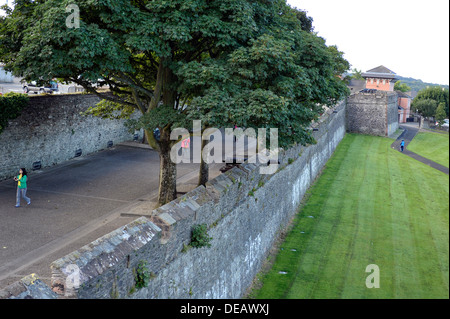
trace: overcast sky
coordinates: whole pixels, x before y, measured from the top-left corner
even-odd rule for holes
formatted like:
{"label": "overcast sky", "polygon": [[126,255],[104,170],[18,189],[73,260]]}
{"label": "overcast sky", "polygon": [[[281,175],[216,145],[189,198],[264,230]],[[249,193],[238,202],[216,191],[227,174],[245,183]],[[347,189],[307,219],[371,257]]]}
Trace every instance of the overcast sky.
{"label": "overcast sky", "polygon": [[326,39],[328,45],[337,45],[339,49],[345,53],[345,58],[351,63],[352,67],[364,71],[383,65],[401,76],[410,77],[433,83],[444,84],[449,84],[449,0],[378,0],[374,1],[358,0],[286,0],[290,5],[307,11],[314,20],[313,24],[318,35]]}
{"label": "overcast sky", "polygon": [[[345,53],[345,58],[351,63],[352,67],[364,71],[382,65],[402,76],[414,78],[429,82],[449,85],[449,0],[378,0],[374,1],[360,0],[286,0],[290,5],[307,11],[314,20],[315,31],[322,37],[326,39],[328,45],[337,45],[339,49]],[[0,0],[0,5],[5,4],[7,0]]]}
{"label": "overcast sky", "polygon": [[[10,4],[12,3],[12,0],[0,0],[0,6],[1,6],[7,3],[7,1],[9,5]],[[0,10],[0,15],[4,15],[4,11]]]}

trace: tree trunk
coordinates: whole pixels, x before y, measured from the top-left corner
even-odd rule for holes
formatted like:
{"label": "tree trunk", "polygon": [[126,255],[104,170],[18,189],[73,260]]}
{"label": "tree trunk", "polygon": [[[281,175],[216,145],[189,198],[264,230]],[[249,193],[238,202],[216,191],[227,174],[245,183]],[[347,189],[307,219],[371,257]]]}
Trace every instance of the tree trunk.
{"label": "tree trunk", "polygon": [[[198,186],[203,185],[204,187],[207,181],[208,183],[209,177],[209,164],[208,164],[204,161],[203,156],[201,156],[201,160],[199,172]],[[202,140],[202,144],[201,149],[202,151],[204,148],[208,143],[208,141],[206,140]]]}
{"label": "tree trunk", "polygon": [[173,162],[170,157],[170,142],[165,141],[161,141],[160,146],[160,165],[159,188],[158,205],[161,206],[170,202],[176,199],[177,193],[176,186],[177,174],[177,170],[176,163]]}
{"label": "tree trunk", "polygon": [[[172,144],[170,138],[170,126],[169,126],[160,130],[159,153],[160,151],[160,178],[158,204],[161,206],[175,199],[177,194],[176,186],[177,176],[177,168],[176,163],[172,162],[170,154]],[[172,70],[165,64],[164,59],[161,61],[162,71],[162,76],[161,74],[162,84],[161,86],[163,107],[174,107],[176,100],[177,93],[174,90],[172,86],[176,78]]]}
{"label": "tree trunk", "polygon": [[200,165],[198,186],[202,185],[205,186],[209,179],[209,164],[205,163],[202,158],[202,160]]}

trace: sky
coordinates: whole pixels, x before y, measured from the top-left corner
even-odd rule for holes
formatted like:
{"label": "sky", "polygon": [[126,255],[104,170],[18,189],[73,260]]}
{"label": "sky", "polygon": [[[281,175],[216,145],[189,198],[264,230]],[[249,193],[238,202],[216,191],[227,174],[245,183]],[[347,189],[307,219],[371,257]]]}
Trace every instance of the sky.
{"label": "sky", "polygon": [[[8,1],[8,3],[11,7],[12,0],[0,0],[0,6],[1,6],[7,3]],[[4,11],[0,9],[0,15],[5,15],[5,12]]]}
{"label": "sky", "polygon": [[381,65],[404,77],[410,77],[427,82],[441,84],[449,84],[449,0],[376,0],[372,1],[362,0],[286,0],[290,5],[306,11],[313,19],[314,31],[327,40],[327,45],[336,45],[350,64],[355,68],[364,72]]}
{"label": "sky", "polygon": [[[326,39],[328,45],[336,45],[353,67],[364,72],[378,66],[383,65],[401,76],[419,79],[425,82],[444,84],[449,84],[449,0],[443,0],[346,0],[286,0],[290,5],[306,11],[314,20],[313,25],[318,35]],[[0,0],[0,6],[5,4],[7,0]]]}

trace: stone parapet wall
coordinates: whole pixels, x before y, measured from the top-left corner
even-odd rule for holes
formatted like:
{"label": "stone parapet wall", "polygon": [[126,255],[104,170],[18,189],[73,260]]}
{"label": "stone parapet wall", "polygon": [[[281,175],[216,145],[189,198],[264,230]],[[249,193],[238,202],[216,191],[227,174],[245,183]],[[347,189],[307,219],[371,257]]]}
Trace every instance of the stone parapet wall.
{"label": "stone parapet wall", "polygon": [[[153,211],[150,217],[143,217],[52,263],[52,289],[62,296],[70,298],[159,298],[168,299],[239,298],[243,296],[263,263],[280,232],[296,214],[303,196],[323,168],[345,134],[345,101],[328,112],[314,126],[314,134],[317,144],[306,147],[299,145],[281,153],[279,170],[273,175],[261,175],[259,169],[263,164],[246,163],[234,168],[172,202]],[[211,247],[193,248],[189,246],[193,226],[205,223],[208,227],[208,233],[212,238]],[[146,288],[138,287],[140,271],[146,273],[149,279]]]}
{"label": "stone parapet wall", "polygon": [[[233,299],[243,297],[266,259],[268,254],[281,232],[297,213],[303,196],[318,176],[346,133],[345,121],[346,103],[342,102],[334,108],[329,110],[312,127],[317,144],[306,146],[297,145],[280,153],[278,170],[272,175],[260,174],[260,168],[268,164],[246,163],[234,168],[172,202],[152,211],[150,217],[142,217],[53,262],[51,266],[52,274],[52,287],[43,287],[39,282],[39,289],[27,290],[19,283],[0,293],[3,298],[52,298],[107,299],[111,298],[140,299],[156,298],[161,299]],[[194,248],[189,246],[193,226],[205,223],[208,227],[208,234],[212,239],[210,247]],[[142,288],[143,274],[147,282]]]}

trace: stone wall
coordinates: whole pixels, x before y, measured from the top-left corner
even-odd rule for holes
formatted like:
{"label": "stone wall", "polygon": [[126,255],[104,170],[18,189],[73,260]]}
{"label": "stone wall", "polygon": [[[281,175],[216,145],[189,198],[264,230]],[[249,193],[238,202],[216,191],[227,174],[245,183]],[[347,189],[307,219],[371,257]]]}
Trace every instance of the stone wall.
{"label": "stone wall", "polygon": [[57,299],[58,295],[50,289],[50,287],[44,283],[38,278],[36,274],[32,274],[27,276],[3,289],[0,290],[0,299]]}
{"label": "stone wall", "polygon": [[6,179],[16,174],[20,167],[24,167],[31,171],[34,162],[41,162],[42,168],[61,163],[75,157],[76,151],[81,149],[84,155],[107,148],[109,142],[117,143],[132,139],[133,135],[127,132],[122,121],[103,119],[90,116],[81,116],[80,112],[85,111],[100,101],[95,95],[75,94],[62,95],[30,96],[29,104],[18,118],[9,122],[9,126],[0,134],[0,180]]}
{"label": "stone wall", "polygon": [[378,91],[375,93],[359,93],[353,94],[348,98],[347,109],[347,130],[350,132],[366,134],[386,137],[395,133],[399,126],[398,121],[398,96],[396,92]]}
{"label": "stone wall", "polygon": [[[280,165],[276,173],[271,175],[262,175],[259,169],[265,165],[246,163],[234,168],[172,202],[152,211],[149,217],[142,217],[53,262],[51,266],[52,274],[52,287],[44,285],[34,273],[0,292],[0,298],[77,298],[81,299],[114,298],[146,299],[150,298],[171,299],[228,299],[241,298],[251,284],[281,231],[296,214],[303,196],[319,174],[348,130],[369,134],[388,135],[396,131],[397,110],[393,106],[396,100],[396,94],[379,92],[371,95],[352,95],[348,100],[327,111],[318,122],[310,125],[317,143],[306,147],[298,145],[282,152],[279,159]],[[206,223],[211,240],[211,247],[189,248],[193,226]],[[145,287],[138,287],[140,274],[145,274],[149,280]],[[367,124],[355,115],[373,123]],[[346,123],[352,124],[351,128],[346,128]]]}
{"label": "stone wall", "polygon": [[[134,299],[157,298],[167,299],[238,298],[242,297],[261,267],[280,232],[296,214],[304,194],[318,176],[345,134],[346,103],[342,102],[333,109],[329,110],[311,127],[317,143],[306,147],[299,145],[280,153],[280,165],[276,173],[271,175],[260,174],[260,169],[264,164],[242,164],[208,182],[205,187],[201,186],[172,202],[153,211],[150,217],[142,217],[108,234],[52,263],[52,286],[48,287],[40,281],[36,273],[0,291],[0,298],[127,298]],[[208,233],[212,238],[211,247],[189,248],[192,227],[199,224],[208,224]],[[145,273],[149,279],[148,286],[143,288],[137,287],[139,273]]]}
{"label": "stone wall", "polygon": [[[261,175],[259,169],[263,164],[246,163],[234,168],[172,202],[153,211],[150,217],[142,217],[52,263],[52,290],[62,297],[71,298],[160,298],[167,299],[238,298],[242,297],[262,265],[280,232],[296,214],[304,194],[319,174],[345,134],[345,101],[322,116],[319,122],[312,124],[317,144],[306,147],[298,146],[282,152],[278,171],[271,175]],[[211,247],[189,248],[192,227],[201,224],[208,224],[208,234],[212,237]],[[149,278],[148,286],[143,288],[137,287],[140,274],[147,274]]]}

